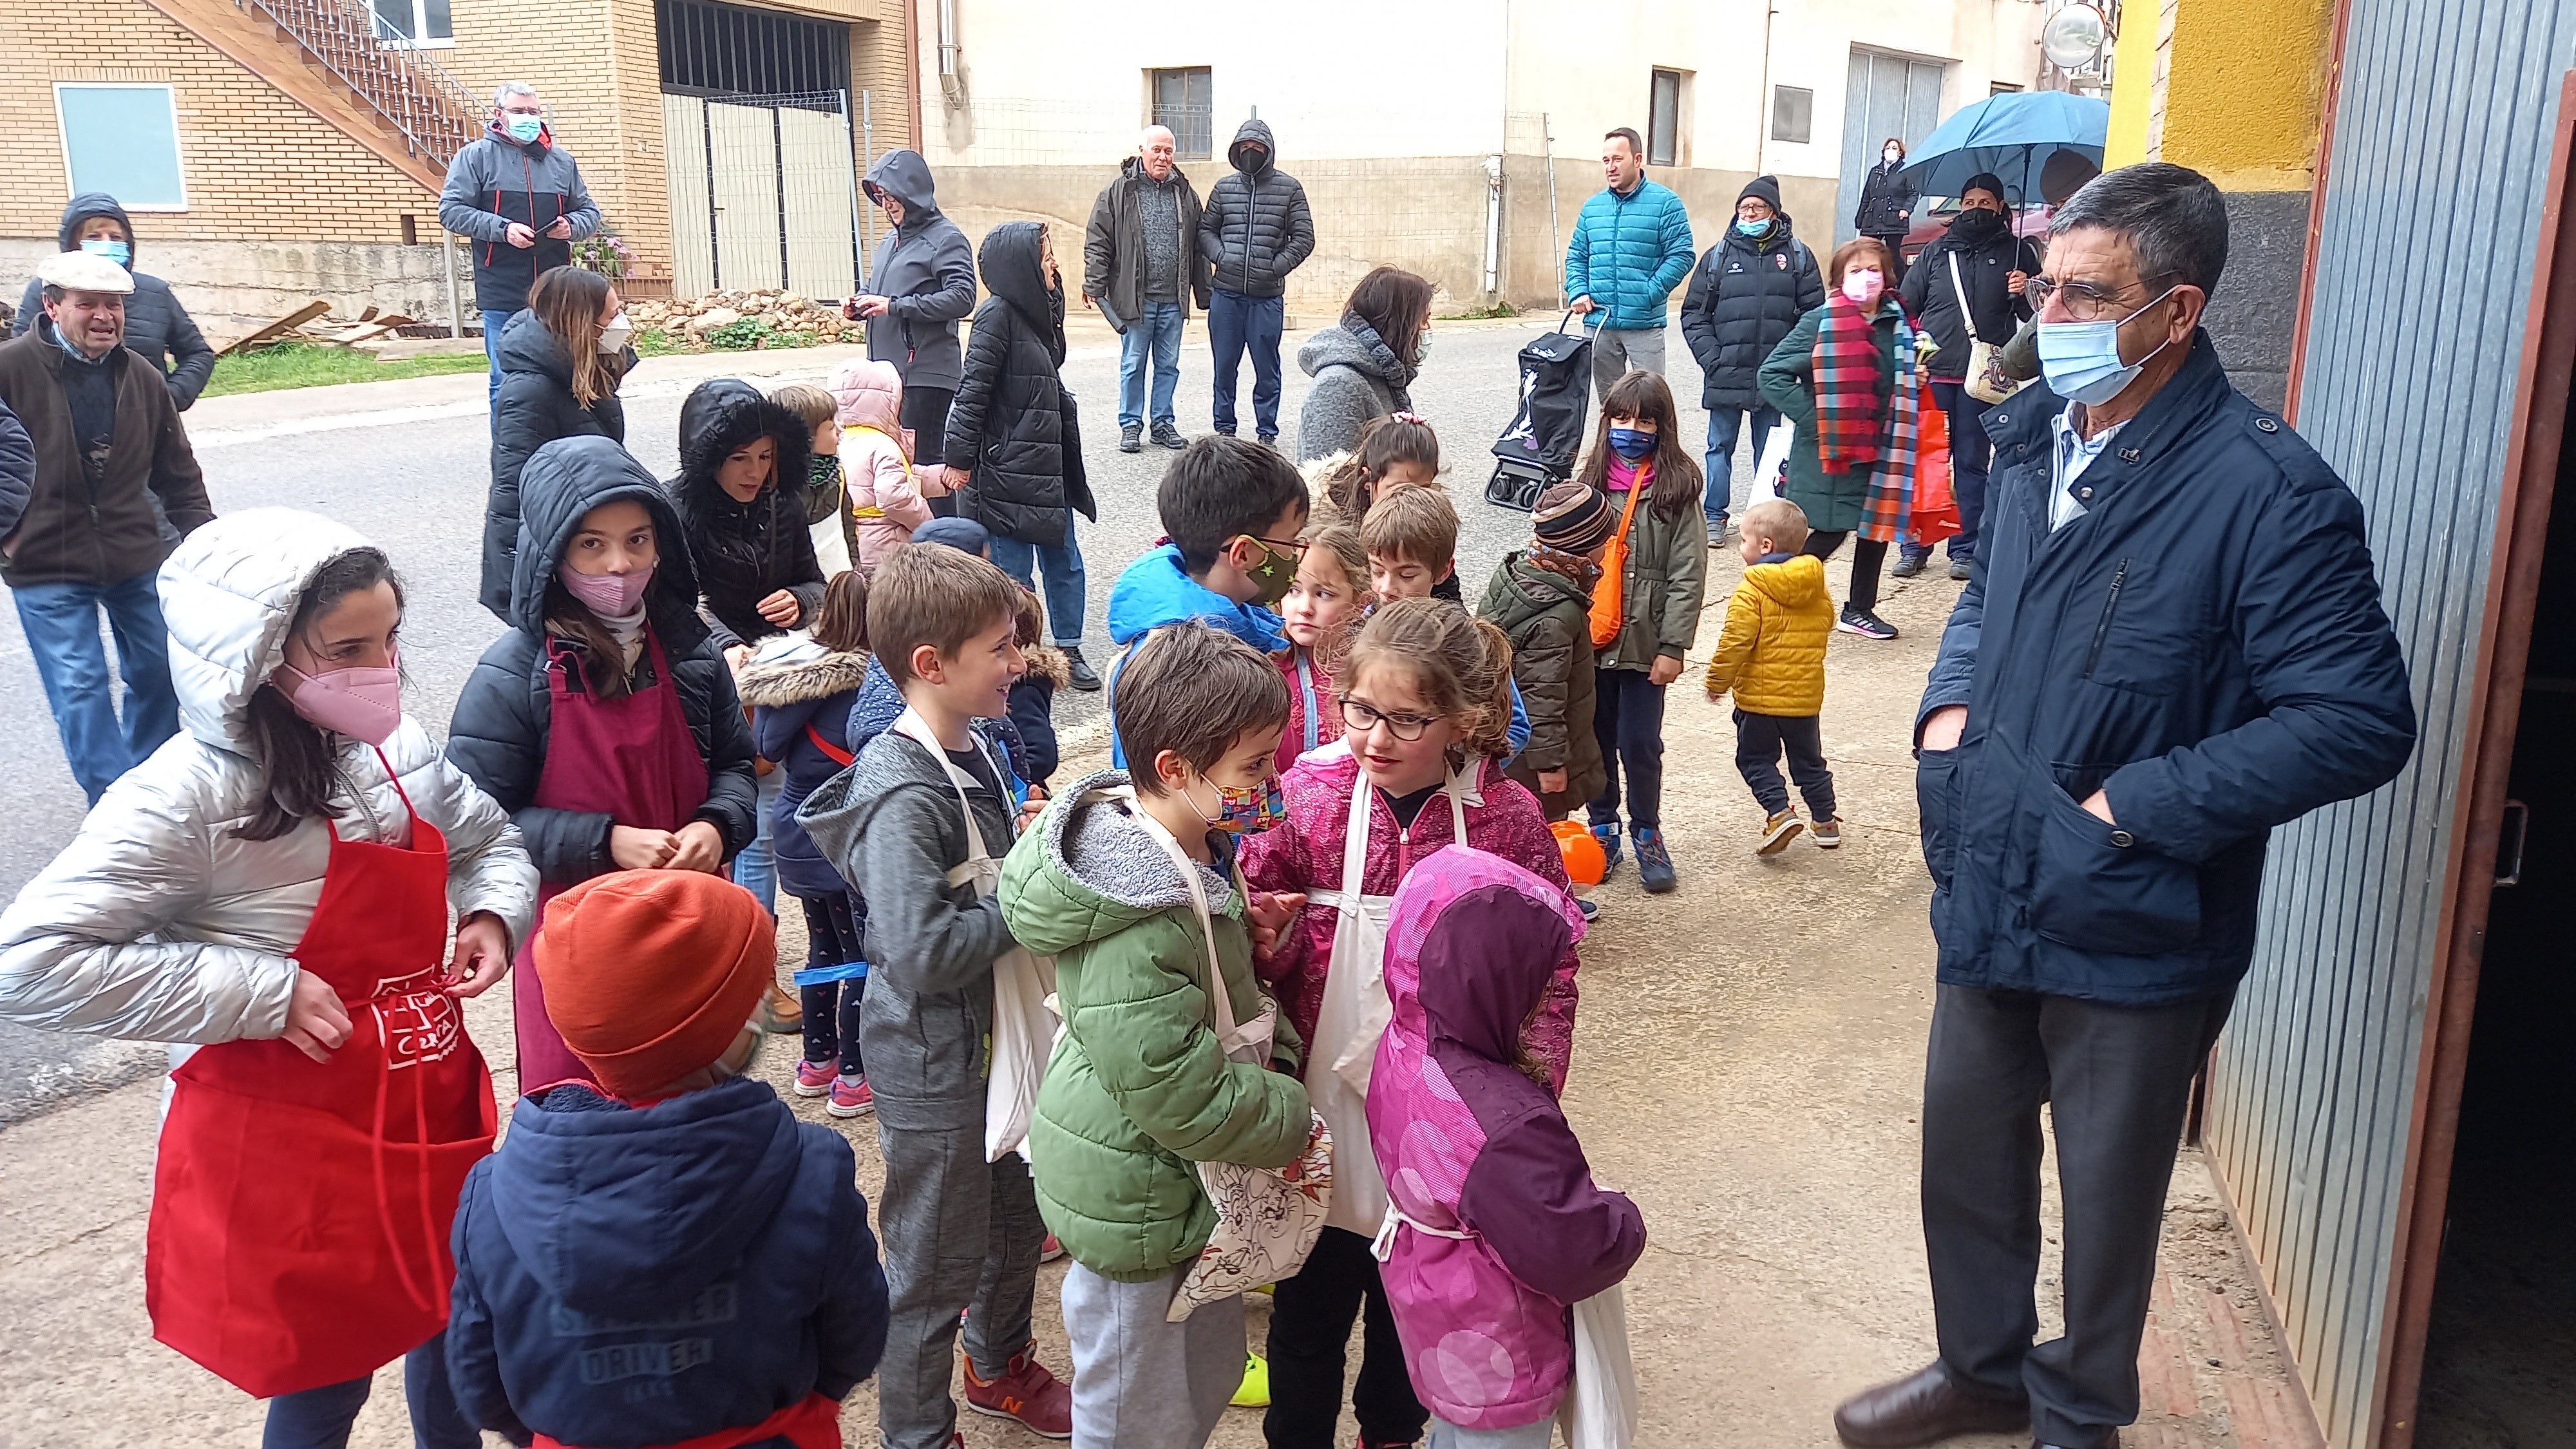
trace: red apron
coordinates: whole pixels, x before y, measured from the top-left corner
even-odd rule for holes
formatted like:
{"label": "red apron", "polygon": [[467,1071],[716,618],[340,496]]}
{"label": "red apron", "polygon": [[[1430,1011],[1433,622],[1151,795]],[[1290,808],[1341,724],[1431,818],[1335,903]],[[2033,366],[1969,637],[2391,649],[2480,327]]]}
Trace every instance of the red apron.
{"label": "red apron", "polygon": [[203,1047],[174,1072],[175,1090],[161,1133],[147,1240],[146,1298],[157,1338],[248,1393],[267,1398],[367,1376],[445,1327],[453,1269],[448,1238],[464,1176],[491,1149],[498,1120],[488,1070],[464,1030],[457,1001],[437,987],[449,944],[448,861],[444,837],[402,797],[412,828],[409,848],[341,839],[334,824],[322,894],[291,959],[331,985],[350,1011],[351,1037],[323,1063],[281,1039],[232,1041]]}
{"label": "red apron", "polygon": [[[609,701],[570,684],[580,667],[581,652],[548,640],[551,713],[543,767],[532,806],[609,815],[616,825],[673,832],[688,823],[708,797],[709,777],[706,762],[686,721],[674,679],[658,640],[647,630],[647,649],[656,681],[649,687]],[[517,953],[513,997],[520,1095],[569,1081],[593,1081],[592,1073],[567,1048],[545,1012],[542,984],[533,963],[534,928]],[[576,882],[542,884],[537,903],[539,926],[548,902]]]}

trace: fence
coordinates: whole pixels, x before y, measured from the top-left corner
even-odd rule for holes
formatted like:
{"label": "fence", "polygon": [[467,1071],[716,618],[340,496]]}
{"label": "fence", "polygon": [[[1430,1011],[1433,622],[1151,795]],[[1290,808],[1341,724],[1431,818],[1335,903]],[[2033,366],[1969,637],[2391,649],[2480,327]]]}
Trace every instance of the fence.
{"label": "fence", "polygon": [[861,164],[848,92],[717,97],[664,94],[667,171],[674,241],[674,285],[679,295],[696,296],[715,289],[784,288],[812,297],[844,297],[860,290],[866,273],[857,178]]}

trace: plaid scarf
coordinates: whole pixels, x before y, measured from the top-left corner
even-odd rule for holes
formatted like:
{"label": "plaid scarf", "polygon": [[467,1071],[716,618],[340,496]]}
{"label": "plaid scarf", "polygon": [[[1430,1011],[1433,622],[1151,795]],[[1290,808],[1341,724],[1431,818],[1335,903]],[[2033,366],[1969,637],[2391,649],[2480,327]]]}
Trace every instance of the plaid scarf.
{"label": "plaid scarf", "polygon": [[1885,405],[1880,396],[1882,358],[1873,327],[1877,312],[1866,312],[1837,289],[1830,299],[1812,351],[1812,386],[1818,418],[1817,441],[1821,470],[1828,475],[1846,474],[1854,464],[1866,464],[1876,460]]}
{"label": "plaid scarf", "polygon": [[1887,429],[1865,502],[1860,532],[1864,540],[1894,542],[1909,533],[1919,464],[1918,433],[1919,392],[1913,319],[1904,317],[1900,309],[1896,329],[1895,375]]}

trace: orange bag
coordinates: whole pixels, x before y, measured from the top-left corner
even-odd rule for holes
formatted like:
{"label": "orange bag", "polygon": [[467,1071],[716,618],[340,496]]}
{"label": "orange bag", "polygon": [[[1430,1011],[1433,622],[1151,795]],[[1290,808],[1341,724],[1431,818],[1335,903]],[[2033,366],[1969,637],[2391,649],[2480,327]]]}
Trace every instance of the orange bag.
{"label": "orange bag", "polygon": [[1599,885],[1606,876],[1607,858],[1602,844],[1583,823],[1570,819],[1553,821],[1549,828],[1557,843],[1568,877],[1577,886]]}
{"label": "orange bag", "polygon": [[1595,648],[1606,648],[1616,641],[1624,625],[1624,581],[1630,529],[1639,500],[1649,491],[1652,481],[1652,462],[1640,467],[1631,485],[1618,528],[1607,546],[1601,564],[1601,575],[1596,584],[1589,612],[1589,626]]}
{"label": "orange bag", "polygon": [[1952,472],[1951,451],[1946,413],[1935,408],[1924,410],[1919,420],[1916,478],[1908,531],[1912,543],[1927,547],[1963,532]]}

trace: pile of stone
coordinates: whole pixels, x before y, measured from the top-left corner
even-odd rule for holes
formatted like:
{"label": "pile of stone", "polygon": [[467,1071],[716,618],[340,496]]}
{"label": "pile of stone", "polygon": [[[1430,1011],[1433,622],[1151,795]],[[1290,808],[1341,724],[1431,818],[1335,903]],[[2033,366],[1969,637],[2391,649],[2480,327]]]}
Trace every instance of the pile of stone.
{"label": "pile of stone", "polygon": [[640,299],[627,303],[624,310],[637,332],[659,327],[675,341],[703,346],[709,334],[747,318],[763,321],[779,333],[802,334],[819,343],[863,340],[863,324],[842,319],[836,304],[819,303],[792,291],[772,289],[722,289],[688,300]]}

